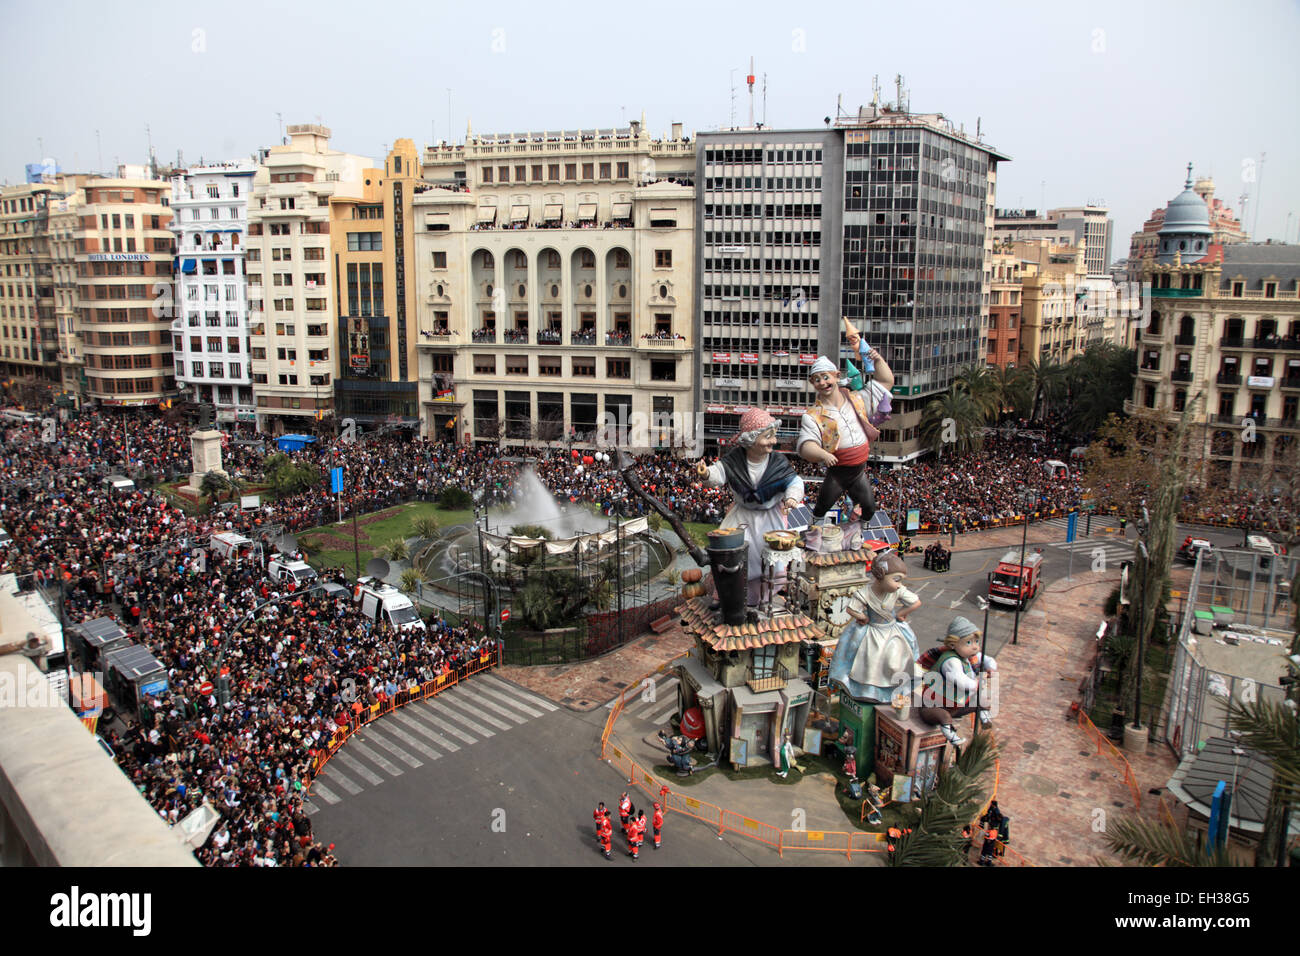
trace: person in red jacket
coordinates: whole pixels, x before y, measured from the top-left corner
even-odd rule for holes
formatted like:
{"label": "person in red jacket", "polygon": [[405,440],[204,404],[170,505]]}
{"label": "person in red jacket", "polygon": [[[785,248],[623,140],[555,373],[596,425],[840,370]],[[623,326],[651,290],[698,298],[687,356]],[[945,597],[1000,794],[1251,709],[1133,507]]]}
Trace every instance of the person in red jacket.
{"label": "person in red jacket", "polygon": [[631,818],[626,826],[625,831],[629,849],[629,854],[635,861],[639,856],[640,836],[638,824],[636,818]]}
{"label": "person in red jacket", "polygon": [[610,821],[609,812],[607,810],[600,818],[597,830],[597,837],[605,857],[607,860],[612,859],[612,825]]}
{"label": "person in red jacket", "polygon": [[639,811],[635,821],[637,846],[640,847],[644,842],[644,838],[647,828],[647,822],[645,817],[644,810]]}
{"label": "person in red jacket", "polygon": [[622,827],[626,830],[628,818],[632,810],[632,805],[628,794],[625,792],[621,795],[618,807]]}
{"label": "person in red jacket", "polygon": [[654,847],[657,851],[661,845],[661,831],[663,824],[663,810],[661,804],[657,801],[653,803],[653,813],[652,820]]}
{"label": "person in red jacket", "polygon": [[593,813],[593,817],[597,834],[599,837],[599,832],[603,821],[608,811],[603,801],[600,801],[597,807]]}

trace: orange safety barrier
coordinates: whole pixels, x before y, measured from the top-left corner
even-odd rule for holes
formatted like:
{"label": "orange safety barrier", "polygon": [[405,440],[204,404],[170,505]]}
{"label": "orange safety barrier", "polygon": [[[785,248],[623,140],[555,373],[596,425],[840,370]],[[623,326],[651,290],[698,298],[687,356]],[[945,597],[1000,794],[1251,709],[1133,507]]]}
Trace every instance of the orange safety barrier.
{"label": "orange safety barrier", "polygon": [[1105,755],[1115,768],[1122,772],[1123,778],[1130,791],[1136,809],[1141,809],[1141,795],[1135,775],[1129,762],[1115,747],[1112,742],[1101,734],[1082,709],[1078,711],[1077,724],[1096,739],[1097,753]]}
{"label": "orange safety barrier", "polygon": [[[357,714],[331,736],[325,746],[318,752],[309,765],[310,776],[314,779],[349,737],[364,725],[409,703],[419,701],[436,695],[475,674],[500,664],[501,650],[498,646],[473,661],[450,673],[400,691],[393,697],[361,709]],[[311,789],[309,780],[304,796]]]}

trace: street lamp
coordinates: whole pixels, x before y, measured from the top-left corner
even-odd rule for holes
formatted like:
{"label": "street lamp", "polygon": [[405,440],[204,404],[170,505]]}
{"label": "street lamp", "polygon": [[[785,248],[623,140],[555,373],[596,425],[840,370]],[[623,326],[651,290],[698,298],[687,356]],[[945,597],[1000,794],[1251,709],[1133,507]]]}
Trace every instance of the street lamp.
{"label": "street lamp", "polygon": [[1021,496],[1021,503],[1024,508],[1024,522],[1022,534],[1022,546],[1020,558],[1018,585],[1018,591],[1013,632],[1013,644],[1018,644],[1018,630],[1020,613],[1025,601],[1024,589],[1025,583],[1024,565],[1027,540],[1027,529],[1029,521],[1029,509],[1036,506],[1038,502],[1038,493],[1034,491],[1025,491]]}
{"label": "street lamp", "polygon": [[1145,541],[1139,539],[1136,550],[1140,553],[1140,570],[1138,631],[1137,636],[1137,661],[1134,723],[1133,728],[1139,732],[1142,728],[1140,717],[1141,707],[1142,673],[1144,653],[1143,640],[1145,629],[1145,617],[1146,587],[1149,570],[1149,554]]}

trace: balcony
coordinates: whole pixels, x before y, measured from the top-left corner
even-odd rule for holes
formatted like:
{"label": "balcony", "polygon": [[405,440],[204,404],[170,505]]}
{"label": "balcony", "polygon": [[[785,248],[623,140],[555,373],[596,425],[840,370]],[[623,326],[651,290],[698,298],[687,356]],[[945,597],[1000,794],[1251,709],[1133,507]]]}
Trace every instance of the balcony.
{"label": "balcony", "polygon": [[1193,372],[1189,369],[1175,369],[1170,376],[1172,382],[1191,382],[1193,379]]}
{"label": "balcony", "polygon": [[1225,336],[1220,339],[1220,347],[1225,348],[1242,349],[1247,348],[1244,338],[1240,336]]}
{"label": "balcony", "polygon": [[571,333],[570,340],[570,345],[591,346],[595,346],[597,339],[596,331],[584,331]]}
{"label": "balcony", "polygon": [[654,335],[645,335],[639,341],[639,347],[672,350],[689,348],[687,340],[681,335],[672,336]]}
{"label": "balcony", "polygon": [[1139,372],[1160,373],[1160,363],[1157,361],[1153,363],[1143,363],[1139,368]]}
{"label": "balcony", "polygon": [[1203,297],[1203,290],[1199,289],[1163,288],[1152,288],[1150,291],[1152,297],[1163,298],[1180,298]]}
{"label": "balcony", "polygon": [[472,343],[480,343],[495,344],[497,340],[496,331],[494,328],[485,328],[472,331],[471,336]]}
{"label": "balcony", "polygon": [[562,333],[560,329],[544,329],[538,331],[536,341],[537,345],[562,345]]}
{"label": "balcony", "polygon": [[1294,339],[1283,339],[1275,334],[1266,336],[1257,336],[1251,340],[1253,348],[1270,350],[1289,349],[1300,349],[1300,340]]}
{"label": "balcony", "polygon": [[1294,377],[1286,377],[1279,380],[1280,387],[1284,389],[1300,389],[1300,376],[1296,376]]}
{"label": "balcony", "polygon": [[1180,335],[1182,334],[1174,336],[1174,344],[1178,346],[1194,346],[1196,343],[1196,336],[1192,334]]}
{"label": "balcony", "polygon": [[607,346],[630,346],[631,342],[631,337],[629,332],[611,332],[606,335],[605,341]]}
{"label": "balcony", "polygon": [[1240,374],[1225,372],[1220,372],[1216,377],[1217,384],[1223,385],[1240,386],[1243,380]]}
{"label": "balcony", "polygon": [[529,331],[524,327],[523,329],[505,329],[503,335],[503,340],[505,344],[528,344],[529,340]]}

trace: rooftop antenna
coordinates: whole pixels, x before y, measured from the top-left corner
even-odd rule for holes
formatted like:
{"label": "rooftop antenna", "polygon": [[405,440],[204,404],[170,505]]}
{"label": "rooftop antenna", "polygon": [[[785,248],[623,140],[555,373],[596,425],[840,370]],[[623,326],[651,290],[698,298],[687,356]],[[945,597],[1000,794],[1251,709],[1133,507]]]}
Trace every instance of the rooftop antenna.
{"label": "rooftop antenna", "polygon": [[1255,202],[1255,212],[1252,225],[1251,236],[1257,236],[1258,218],[1261,206],[1259,199],[1262,186],[1262,174],[1266,156],[1266,152],[1261,152],[1258,168],[1258,174],[1256,179]]}
{"label": "rooftop antenna", "polygon": [[736,93],[734,81],[734,76],[736,71],[734,68],[730,70],[730,118],[729,127],[735,129],[735,101]]}
{"label": "rooftop antenna", "polygon": [[99,129],[96,129],[97,152],[98,160],[97,168],[101,175],[102,175],[104,168],[102,160],[102,146],[101,133]]}
{"label": "rooftop antenna", "polygon": [[873,76],[872,81],[873,94],[871,106],[878,111],[880,104],[880,91],[881,91],[878,74]]}
{"label": "rooftop antenna", "polygon": [[763,119],[762,124],[766,129],[766,103],[767,81],[766,73],[763,74],[762,98],[763,112],[762,111]]}
{"label": "rooftop antenna", "polygon": [[282,115],[279,111],[276,114],[279,125],[279,136],[282,146],[285,142],[284,137],[284,132]]}
{"label": "rooftop antenna", "polygon": [[754,123],[754,84],[755,80],[754,69],[754,59],[751,55],[750,62],[750,68],[746,78],[748,90],[749,102],[748,127],[753,129]]}
{"label": "rooftop antenna", "polygon": [[901,74],[896,74],[896,106],[898,110],[902,111],[903,107],[902,90],[902,78]]}
{"label": "rooftop antenna", "polygon": [[448,99],[448,119],[449,141],[449,145],[454,145],[454,144],[450,137],[454,136],[454,128],[452,124],[452,88],[446,88]]}
{"label": "rooftop antenna", "polygon": [[982,121],[982,117],[977,117],[976,138],[977,142],[981,141],[982,137],[981,129]]}

